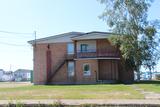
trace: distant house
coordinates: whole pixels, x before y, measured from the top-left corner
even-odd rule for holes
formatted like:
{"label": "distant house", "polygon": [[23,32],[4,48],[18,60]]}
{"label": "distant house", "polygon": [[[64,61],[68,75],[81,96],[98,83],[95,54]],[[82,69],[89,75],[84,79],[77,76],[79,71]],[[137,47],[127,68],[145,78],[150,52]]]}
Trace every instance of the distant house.
{"label": "distant house", "polygon": [[2,69],[0,69],[0,81],[2,81],[2,77],[4,73],[4,70]]}
{"label": "distant house", "polygon": [[5,71],[2,76],[2,81],[14,81],[14,76],[12,71]]}
{"label": "distant house", "polygon": [[131,82],[134,80],[134,76],[133,71],[124,71],[123,73],[122,66],[122,62],[121,55],[120,51],[117,46],[113,46],[109,40],[108,38],[113,35],[115,35],[116,34],[105,32],[98,32],[95,31],[86,33],[80,32],[71,32],[57,35],[40,39],[29,41],[29,43],[33,45],[34,59],[33,84],[84,84],[107,83],[111,83],[119,81],[127,82]]}
{"label": "distant house", "polygon": [[149,79],[155,80],[156,79],[156,75],[160,74],[160,72],[151,72],[147,71],[145,72],[141,72],[141,80],[151,80]]}
{"label": "distant house", "polygon": [[23,69],[19,69],[15,71],[14,74],[15,81],[29,81],[31,78],[31,70]]}

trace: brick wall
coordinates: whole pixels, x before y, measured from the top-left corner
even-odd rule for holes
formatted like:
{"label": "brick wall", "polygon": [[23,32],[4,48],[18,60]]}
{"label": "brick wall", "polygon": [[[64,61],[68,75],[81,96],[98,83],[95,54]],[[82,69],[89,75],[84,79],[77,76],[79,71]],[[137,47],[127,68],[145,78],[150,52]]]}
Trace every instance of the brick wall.
{"label": "brick wall", "polygon": [[54,71],[57,65],[59,65],[64,59],[67,52],[67,43],[53,43],[55,44],[51,44],[50,47],[52,59],[52,71]]}
{"label": "brick wall", "polygon": [[134,80],[134,71],[132,70],[125,71],[122,67],[122,63],[120,61],[119,66],[119,81],[125,83],[132,83]]}
{"label": "brick wall", "polygon": [[[55,44],[51,44],[50,49],[52,53],[52,71],[53,73],[57,66],[59,66],[65,59],[65,58],[67,51],[67,43],[53,43]],[[53,83],[58,82],[62,82],[67,81],[67,63],[66,63],[61,67],[63,68],[60,68],[58,72],[56,74],[52,79],[52,81]]]}
{"label": "brick wall", "polygon": [[[53,83],[67,83],[71,82],[80,83],[92,83],[96,82],[97,75],[98,71],[98,60],[94,59],[85,59],[81,60],[77,59],[79,60],[75,60],[75,77],[71,79],[69,77],[68,79],[67,70],[67,60],[66,62],[59,70],[52,80]],[[33,80],[34,84],[45,84],[47,80],[47,75],[46,56],[46,52],[48,49],[48,44],[38,44],[37,43],[36,48],[34,46],[34,76]],[[51,59],[51,71],[53,72],[55,70],[56,66],[60,64],[64,59],[65,54],[66,56],[67,50],[67,43],[52,43],[54,44],[49,44],[50,45],[49,48],[50,49],[52,58]],[[111,46],[108,40],[97,40],[97,48],[106,48],[110,47],[112,50],[113,46]],[[91,75],[89,76],[84,76],[83,73],[83,64],[86,64],[84,63],[89,63],[91,68]],[[129,80],[133,78],[132,72],[128,73],[129,72],[118,73],[122,75],[118,76],[122,79],[126,80],[130,79]],[[120,72],[119,69],[118,71]]]}
{"label": "brick wall", "polygon": [[99,56],[105,56],[106,55],[110,57],[117,57],[118,55],[118,53],[117,48],[110,43],[109,40],[105,39],[101,39],[103,40],[97,40],[97,52]]}
{"label": "brick wall", "polygon": [[[87,60],[83,59],[85,60],[76,60],[76,82],[79,83],[83,83],[81,84],[86,83],[92,83],[96,82],[96,73],[98,70],[98,61],[96,60],[89,60],[85,59]],[[91,75],[89,76],[84,76],[83,73],[83,64],[85,64],[86,63],[90,64],[91,70]]]}
{"label": "brick wall", "polygon": [[33,79],[33,83],[36,84],[45,84],[46,82],[46,57],[47,45],[45,44],[38,44],[40,45],[36,45],[36,49],[34,46],[34,66]]}
{"label": "brick wall", "polygon": [[[45,84],[47,80],[47,70],[46,66],[47,68],[46,62],[47,58],[46,60],[46,52],[48,49],[48,44],[38,44],[37,43],[36,48],[36,50],[34,46],[34,81],[33,79],[34,84]],[[67,43],[56,43],[52,44],[49,44],[49,48],[51,52],[51,71],[53,72],[58,64],[60,64],[64,59],[65,55],[67,51]],[[61,68],[59,72],[61,73],[57,75],[53,81],[57,81],[60,80],[59,78],[63,78],[61,80],[65,80],[67,78],[66,74],[67,68],[66,64],[62,67],[64,68]],[[57,78],[58,75],[58,79]]]}

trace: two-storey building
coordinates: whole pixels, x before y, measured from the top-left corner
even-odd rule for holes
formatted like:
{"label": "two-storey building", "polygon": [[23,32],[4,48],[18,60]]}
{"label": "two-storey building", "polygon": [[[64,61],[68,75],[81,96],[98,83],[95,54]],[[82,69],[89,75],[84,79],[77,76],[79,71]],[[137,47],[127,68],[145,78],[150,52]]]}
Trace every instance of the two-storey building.
{"label": "two-storey building", "polygon": [[114,83],[120,81],[127,82],[131,82],[134,78],[133,71],[123,71],[121,66],[121,55],[119,50],[115,45],[114,47],[108,39],[111,35],[114,35],[112,33],[102,32],[91,32],[87,33],[75,32],[68,32],[70,33],[66,33],[40,39],[29,41],[29,43],[33,45],[34,57],[34,67],[33,80],[34,84],[83,84],[106,83]]}

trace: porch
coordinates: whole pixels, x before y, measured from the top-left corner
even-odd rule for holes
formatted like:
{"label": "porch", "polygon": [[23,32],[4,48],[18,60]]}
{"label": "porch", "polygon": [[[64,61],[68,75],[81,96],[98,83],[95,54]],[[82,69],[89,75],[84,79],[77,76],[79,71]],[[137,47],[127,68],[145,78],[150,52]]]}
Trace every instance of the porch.
{"label": "porch", "polygon": [[118,67],[118,65],[119,61],[117,60],[109,60],[99,59],[98,62],[98,71],[96,75],[96,78],[98,79],[96,79],[98,83],[113,83],[117,82],[119,78],[118,77],[119,72]]}
{"label": "porch", "polygon": [[120,51],[117,47],[112,45],[109,40],[105,39],[100,39],[96,40],[83,40],[75,41],[74,44],[74,57],[77,58],[120,58]]}

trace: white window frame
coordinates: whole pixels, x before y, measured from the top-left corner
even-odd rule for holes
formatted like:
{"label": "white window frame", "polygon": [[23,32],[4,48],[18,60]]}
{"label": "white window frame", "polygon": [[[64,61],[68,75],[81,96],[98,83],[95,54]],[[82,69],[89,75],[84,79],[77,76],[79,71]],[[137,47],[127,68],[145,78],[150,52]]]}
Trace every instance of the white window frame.
{"label": "white window frame", "polygon": [[[88,44],[81,44],[80,47],[80,52],[87,52],[88,50]],[[83,51],[83,47],[85,47],[84,49]]]}
{"label": "white window frame", "polygon": [[[68,43],[67,46],[67,54],[74,54],[74,43]],[[72,46],[72,47],[69,46],[73,45]],[[72,48],[73,46],[73,50]],[[70,49],[71,49],[71,50],[70,51]]]}
{"label": "white window frame", "polygon": [[[89,63],[85,63],[84,65],[83,63],[83,75],[86,76],[90,76],[91,74],[91,65]],[[89,66],[89,70],[88,71],[84,71],[84,68],[87,64]]]}
{"label": "white window frame", "polygon": [[[68,61],[67,68],[67,73],[68,77],[73,77],[75,74],[75,62],[73,61]],[[69,64],[71,64],[72,62],[73,66],[72,71],[70,71]]]}

